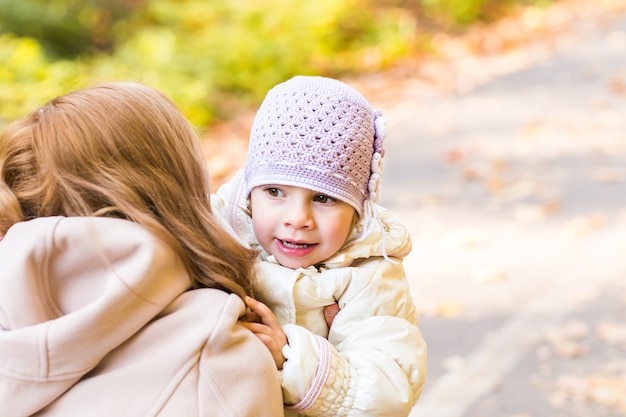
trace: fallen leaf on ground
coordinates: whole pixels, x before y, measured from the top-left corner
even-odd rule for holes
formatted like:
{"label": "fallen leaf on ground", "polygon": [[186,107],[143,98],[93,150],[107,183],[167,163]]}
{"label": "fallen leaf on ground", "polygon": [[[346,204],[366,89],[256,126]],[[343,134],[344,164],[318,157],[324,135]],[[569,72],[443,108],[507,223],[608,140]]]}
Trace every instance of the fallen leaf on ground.
{"label": "fallen leaf on ground", "polygon": [[618,183],[623,182],[626,177],[626,172],[624,169],[615,167],[600,167],[593,171],[591,175],[592,179],[597,182],[604,183]]}
{"label": "fallen leaf on ground", "polygon": [[513,218],[518,222],[526,224],[535,223],[539,221],[543,220],[547,217],[549,213],[544,205],[536,204],[524,204],[516,206],[513,210]]}
{"label": "fallen leaf on ground", "polygon": [[536,181],[525,178],[521,178],[511,182],[509,186],[504,190],[500,198],[509,201],[517,201],[533,197],[538,195],[540,190],[540,186]]}
{"label": "fallen leaf on ground", "polygon": [[583,216],[583,215],[574,217],[567,222],[562,229],[563,236],[571,239],[580,237],[588,234],[593,231],[598,229],[605,225],[606,219],[605,215],[601,213],[595,213],[595,214]]}
{"label": "fallen leaf on ground", "polygon": [[448,303],[442,303],[437,305],[434,310],[434,313],[438,316],[446,318],[455,318],[461,315],[464,309],[463,305],[457,303],[452,302]]}
{"label": "fallen leaf on ground", "polygon": [[588,349],[581,343],[590,336],[590,326],[584,322],[576,320],[572,320],[559,327],[551,329],[546,333],[545,337],[551,348],[555,354],[561,357],[570,359],[582,356],[587,353]]}
{"label": "fallen leaf on ground", "polygon": [[447,151],[444,158],[447,163],[457,163],[461,161],[465,158],[465,154],[462,150],[454,148]]}
{"label": "fallen leaf on ground", "polygon": [[619,95],[626,95],[626,83],[620,79],[616,78],[613,78],[609,83],[609,87],[612,92]]}
{"label": "fallen leaf on ground", "polygon": [[[597,325],[595,330],[597,335],[606,343],[612,345],[620,345],[626,347],[626,325],[617,322],[611,321],[605,321]],[[625,393],[626,396],[626,390]]]}
{"label": "fallen leaf on ground", "polygon": [[592,403],[619,412],[626,412],[626,375],[605,375],[593,374],[588,376],[568,375],[561,375],[555,382],[554,386],[555,390],[550,397],[551,405],[562,408],[566,405],[575,404],[580,406],[586,403]]}
{"label": "fallen leaf on ground", "polygon": [[507,273],[501,269],[490,267],[483,267],[474,269],[471,273],[471,279],[474,283],[481,284],[487,284],[499,282],[503,281],[507,279]]}

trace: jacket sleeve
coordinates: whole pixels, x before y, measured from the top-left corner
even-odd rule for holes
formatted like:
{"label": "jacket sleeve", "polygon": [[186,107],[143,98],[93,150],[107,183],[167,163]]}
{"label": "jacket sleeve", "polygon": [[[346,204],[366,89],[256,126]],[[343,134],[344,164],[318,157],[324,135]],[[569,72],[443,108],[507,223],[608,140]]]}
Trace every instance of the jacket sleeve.
{"label": "jacket sleeve", "polygon": [[281,375],[285,401],[289,408],[308,416],[322,416],[327,415],[352,417],[361,416],[407,416],[421,392],[425,380],[426,358],[426,345],[417,326],[416,315],[402,265],[377,258],[372,258],[363,262],[357,267],[348,269],[352,275],[350,283],[338,301],[341,309],[330,330],[328,340],[315,335],[302,327],[292,324],[283,326],[290,344],[283,350],[287,359]]}

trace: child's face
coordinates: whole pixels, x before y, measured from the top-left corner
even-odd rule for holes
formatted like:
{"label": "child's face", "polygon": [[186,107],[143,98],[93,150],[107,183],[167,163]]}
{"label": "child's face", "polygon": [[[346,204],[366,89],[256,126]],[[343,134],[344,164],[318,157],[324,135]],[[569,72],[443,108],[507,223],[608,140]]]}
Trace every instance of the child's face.
{"label": "child's face", "polygon": [[281,265],[291,268],[306,267],[320,263],[335,254],[342,246],[350,233],[356,213],[355,209],[347,203],[301,187],[277,185],[265,185],[254,188],[251,193],[250,200],[254,232],[257,239],[266,252],[274,256]]}

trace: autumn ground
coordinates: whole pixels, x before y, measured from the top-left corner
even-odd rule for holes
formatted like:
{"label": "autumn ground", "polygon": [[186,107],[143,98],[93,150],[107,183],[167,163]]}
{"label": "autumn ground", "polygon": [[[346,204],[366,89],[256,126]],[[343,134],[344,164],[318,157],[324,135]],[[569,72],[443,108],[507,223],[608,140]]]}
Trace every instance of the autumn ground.
{"label": "autumn ground", "polygon": [[[405,263],[430,354],[427,386],[411,417],[626,417],[626,1],[567,1],[545,10],[532,9],[461,38],[438,37],[439,58],[407,63],[388,72],[345,80],[363,92],[388,117],[389,131],[382,203],[404,220],[410,229],[415,247]],[[244,162],[247,134],[253,112],[243,112],[237,120],[208,132],[207,153],[215,187]]]}

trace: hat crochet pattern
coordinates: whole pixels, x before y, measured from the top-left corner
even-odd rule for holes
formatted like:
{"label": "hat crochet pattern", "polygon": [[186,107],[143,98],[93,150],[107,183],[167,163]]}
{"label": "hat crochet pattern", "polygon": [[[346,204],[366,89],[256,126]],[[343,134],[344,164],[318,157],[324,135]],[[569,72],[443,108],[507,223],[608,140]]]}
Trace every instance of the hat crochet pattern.
{"label": "hat crochet pattern", "polygon": [[381,111],[375,111],[364,97],[347,84],[330,78],[313,76],[297,76],[274,87],[268,92],[253,121],[245,169],[246,189],[247,196],[257,186],[272,184],[302,187],[318,192],[348,203],[362,216],[366,202],[376,203],[379,197],[381,177],[383,166],[383,142],[387,132]]}

